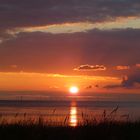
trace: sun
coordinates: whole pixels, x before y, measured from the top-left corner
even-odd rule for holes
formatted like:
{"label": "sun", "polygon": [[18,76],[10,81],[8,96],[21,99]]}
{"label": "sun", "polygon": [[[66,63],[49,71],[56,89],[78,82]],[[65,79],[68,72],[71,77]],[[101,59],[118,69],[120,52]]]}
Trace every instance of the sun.
{"label": "sun", "polygon": [[69,92],[73,94],[77,94],[79,92],[79,88],[75,86],[73,86],[69,88]]}

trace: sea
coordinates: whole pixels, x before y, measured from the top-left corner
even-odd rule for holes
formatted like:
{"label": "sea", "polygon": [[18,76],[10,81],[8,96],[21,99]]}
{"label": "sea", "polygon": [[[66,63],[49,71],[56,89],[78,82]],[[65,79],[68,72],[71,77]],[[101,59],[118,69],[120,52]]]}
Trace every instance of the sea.
{"label": "sea", "polygon": [[13,92],[15,91],[0,91],[0,122],[5,121],[8,123],[13,123],[23,121],[36,122],[42,119],[44,123],[55,126],[56,125],[63,125],[76,126],[80,124],[97,121],[101,121],[105,119],[117,120],[122,121],[135,121],[140,120],[140,94],[136,94],[110,93],[82,93],[78,95],[73,96],[66,93],[55,93],[35,91]]}

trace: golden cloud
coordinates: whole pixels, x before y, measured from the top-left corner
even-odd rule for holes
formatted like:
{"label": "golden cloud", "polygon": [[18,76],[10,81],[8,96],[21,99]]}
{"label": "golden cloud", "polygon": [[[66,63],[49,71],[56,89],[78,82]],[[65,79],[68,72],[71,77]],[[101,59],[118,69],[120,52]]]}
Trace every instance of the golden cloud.
{"label": "golden cloud", "polygon": [[130,66],[116,66],[116,69],[119,70],[126,70],[130,69]]}
{"label": "golden cloud", "polygon": [[104,65],[93,65],[85,64],[87,65],[82,65],[78,67],[73,69],[75,71],[103,71],[107,69]]}
{"label": "golden cloud", "polygon": [[139,68],[140,68],[140,64],[136,64],[136,67]]}

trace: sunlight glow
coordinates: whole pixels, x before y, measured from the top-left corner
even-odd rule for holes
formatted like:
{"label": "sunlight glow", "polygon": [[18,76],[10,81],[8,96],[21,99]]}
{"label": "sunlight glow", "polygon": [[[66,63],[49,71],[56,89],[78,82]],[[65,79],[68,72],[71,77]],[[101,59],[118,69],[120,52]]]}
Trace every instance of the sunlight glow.
{"label": "sunlight glow", "polygon": [[70,112],[70,124],[69,125],[73,127],[77,126],[77,108],[75,107],[71,107]]}
{"label": "sunlight glow", "polygon": [[79,88],[75,86],[71,86],[73,87],[69,87],[71,88],[69,89],[70,93],[75,94],[79,92]]}

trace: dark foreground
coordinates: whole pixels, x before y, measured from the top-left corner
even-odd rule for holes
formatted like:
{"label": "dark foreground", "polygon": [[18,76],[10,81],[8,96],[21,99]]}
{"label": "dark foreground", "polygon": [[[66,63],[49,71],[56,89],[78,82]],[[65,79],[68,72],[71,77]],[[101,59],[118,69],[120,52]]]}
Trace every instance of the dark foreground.
{"label": "dark foreground", "polygon": [[0,127],[0,139],[3,140],[140,140],[140,122],[100,122],[102,123],[94,124],[90,124],[74,127],[63,126],[55,127],[48,126],[41,124],[1,124]]}

